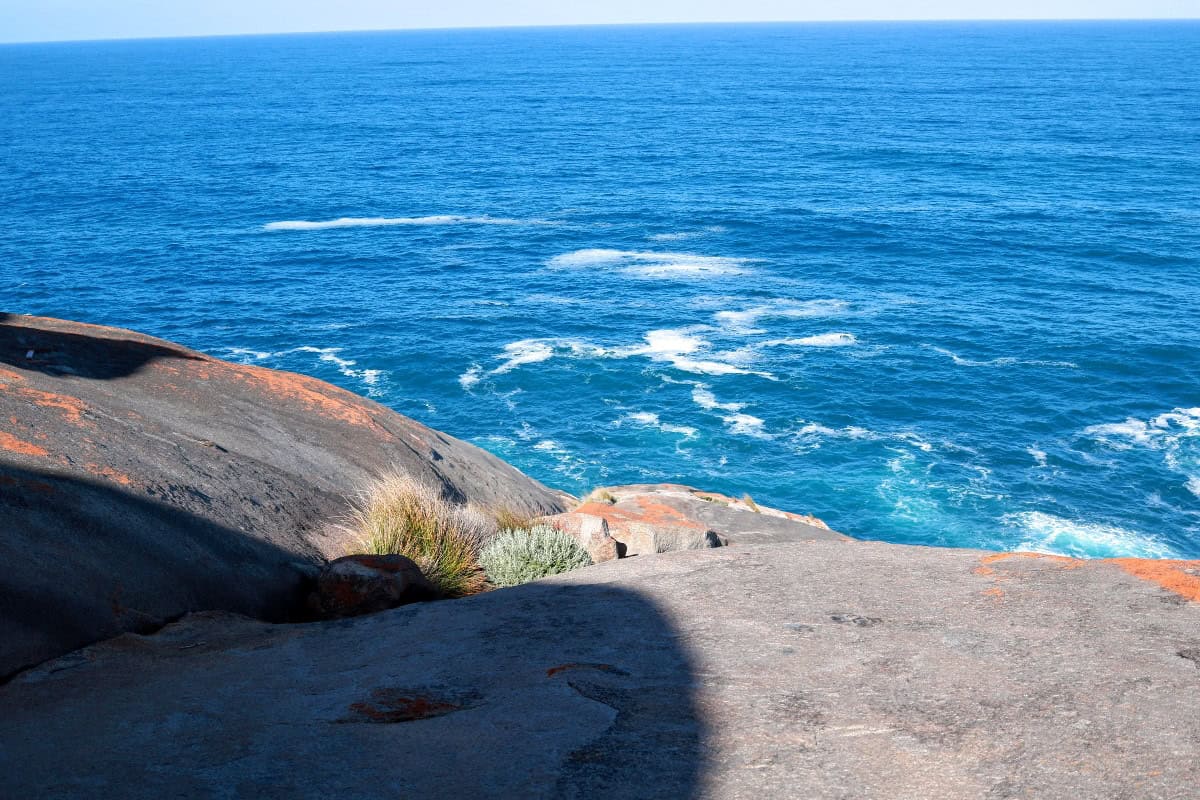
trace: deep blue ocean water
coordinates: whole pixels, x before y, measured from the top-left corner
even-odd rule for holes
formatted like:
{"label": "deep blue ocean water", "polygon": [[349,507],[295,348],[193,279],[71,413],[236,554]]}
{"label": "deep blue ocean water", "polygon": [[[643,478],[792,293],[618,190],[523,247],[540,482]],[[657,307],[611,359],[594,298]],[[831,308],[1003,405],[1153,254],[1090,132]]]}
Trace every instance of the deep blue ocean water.
{"label": "deep blue ocean water", "polygon": [[236,360],[304,372],[336,383],[497,453],[539,479],[574,492],[613,482],[676,480],[819,516],[857,538],[1082,554],[1200,557],[1200,23],[1011,24],[699,26],[393,33],[0,46],[0,309],[130,327]]}

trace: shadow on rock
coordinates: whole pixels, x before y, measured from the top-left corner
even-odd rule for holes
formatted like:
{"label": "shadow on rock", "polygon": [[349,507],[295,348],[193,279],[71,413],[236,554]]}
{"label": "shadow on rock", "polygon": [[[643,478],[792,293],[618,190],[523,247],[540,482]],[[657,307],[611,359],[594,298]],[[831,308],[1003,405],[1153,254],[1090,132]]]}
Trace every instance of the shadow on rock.
{"label": "shadow on rock", "polygon": [[692,691],[697,679],[676,627],[654,601],[627,588],[583,583],[586,571],[568,583],[551,580],[456,601],[422,604],[343,621],[273,627],[230,615],[192,615],[150,637],[126,636],[24,674],[0,689],[0,765],[8,789],[20,796],[84,797],[117,793],[127,797],[202,796],[316,798],[330,797],[686,798],[699,792],[706,732]]}
{"label": "shadow on rock", "polygon": [[0,670],[0,680],[18,670],[121,632],[151,630],[190,611],[213,609],[234,611],[273,621],[288,620],[303,601],[306,582],[303,556],[175,507],[123,489],[114,484],[19,467],[0,461]]}
{"label": "shadow on rock", "polygon": [[78,323],[59,322],[60,330],[50,326],[51,321],[42,321],[43,327],[32,327],[22,322],[22,318],[11,314],[0,314],[0,362],[54,376],[71,376],[99,380],[107,380],[124,377],[134,373],[153,360],[167,358],[194,360],[204,360],[201,356],[181,348],[174,348],[141,339],[140,335],[130,333],[128,338],[111,338],[98,334],[102,331],[112,333],[113,329],[96,328],[97,334],[87,333],[89,326]]}

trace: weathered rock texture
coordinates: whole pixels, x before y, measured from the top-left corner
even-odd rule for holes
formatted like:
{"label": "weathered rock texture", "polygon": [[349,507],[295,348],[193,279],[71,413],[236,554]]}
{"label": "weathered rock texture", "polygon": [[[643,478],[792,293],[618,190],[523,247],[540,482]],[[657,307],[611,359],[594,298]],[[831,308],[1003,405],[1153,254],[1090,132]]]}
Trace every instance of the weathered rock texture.
{"label": "weathered rock texture", "polygon": [[620,546],[622,556],[711,548],[733,543],[795,542],[817,540],[843,540],[848,537],[832,531],[819,519],[760,506],[722,495],[675,484],[638,484],[600,489],[570,512],[548,517],[543,521],[574,535],[590,552],[599,520],[603,521],[605,530]]}
{"label": "weathered rock texture", "polygon": [[380,472],[395,468],[441,487],[449,497],[536,514],[562,511],[560,496],[482,450],[414,422],[379,405],[312,378],[231,363],[130,331],[38,318],[0,314],[0,676],[125,630],[145,630],[190,610],[223,609],[279,620],[300,602],[299,570],[292,566],[343,554],[328,524],[343,514],[346,496],[357,493]]}
{"label": "weathered rock texture", "polygon": [[773,545],[752,544],[616,560],[528,585],[458,601],[415,605],[343,622],[277,626],[213,615],[191,616],[153,636],[125,635],[25,673],[0,690],[0,774],[13,797],[271,797],[882,798],[887,800],[1193,798],[1200,781],[1200,719],[1193,702],[1200,687],[1200,562],[1093,562],[869,543],[815,540]]}

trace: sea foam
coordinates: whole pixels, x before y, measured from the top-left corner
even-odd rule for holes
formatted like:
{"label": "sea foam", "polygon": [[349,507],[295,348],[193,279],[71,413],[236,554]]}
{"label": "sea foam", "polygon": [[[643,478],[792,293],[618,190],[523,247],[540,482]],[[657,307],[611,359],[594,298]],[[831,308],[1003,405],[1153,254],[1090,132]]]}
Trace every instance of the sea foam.
{"label": "sea foam", "polygon": [[1093,425],[1084,429],[1081,434],[1112,450],[1126,450],[1142,448],[1161,452],[1167,468],[1183,476],[1185,489],[1200,498],[1200,407],[1190,408],[1176,408],[1145,421],[1128,417],[1124,422]]}
{"label": "sea foam", "polygon": [[[719,358],[717,353],[702,358],[710,346],[708,341],[695,334],[706,329],[705,325],[687,328],[654,330],[646,333],[642,344],[607,347],[578,339],[558,338],[525,339],[505,345],[504,352],[496,357],[503,362],[488,374],[504,374],[524,365],[546,361],[557,356],[576,358],[607,358],[622,359],[634,357],[645,357],[652,361],[666,363],[682,371],[706,375],[755,375],[772,380],[776,379],[769,373],[746,369]],[[479,376],[468,371],[460,377],[460,384],[465,378],[471,386]]]}
{"label": "sea foam", "polygon": [[692,399],[701,408],[707,410],[721,410],[734,413],[740,412],[746,407],[746,403],[732,402],[719,402],[714,394],[703,384],[697,383],[693,384]]}
{"label": "sea foam", "polygon": [[849,303],[836,299],[817,299],[806,301],[797,301],[783,300],[739,310],[723,310],[714,314],[717,324],[737,334],[751,334],[764,332],[756,327],[761,319],[795,319],[829,317],[845,314],[849,308]]}
{"label": "sea foam", "polygon": [[842,332],[832,332],[805,337],[769,340],[761,344],[762,347],[788,346],[799,347],[842,347],[858,345],[859,341],[854,334]]}
{"label": "sea foam", "polygon": [[633,277],[652,278],[689,277],[702,278],[745,274],[752,259],[670,252],[630,251],[611,249],[582,249],[550,258],[548,265],[553,268],[568,269],[607,267]]}
{"label": "sea foam", "polygon": [[618,428],[626,424],[633,424],[643,427],[653,428],[665,433],[681,435],[688,439],[697,436],[697,429],[693,427],[670,424],[662,422],[659,415],[653,412],[632,412],[614,421],[613,425]]}
{"label": "sea foam", "polygon": [[371,397],[383,397],[384,371],[379,369],[367,369],[357,368],[357,361],[341,356],[344,348],[336,347],[319,347],[306,345],[272,352],[257,351],[245,348],[229,348],[225,351],[231,359],[245,363],[260,363],[304,353],[317,356],[318,361],[333,365],[341,375],[358,380],[364,385],[367,395]]}
{"label": "sea foam", "polygon": [[949,357],[957,366],[976,367],[999,367],[1017,365],[1051,367],[1073,369],[1078,369],[1078,365],[1073,362],[1066,361],[1031,359],[1021,359],[1014,357],[1002,357],[986,360],[973,360],[964,358],[945,348],[929,345],[924,345],[929,349]]}
{"label": "sea foam", "polygon": [[1015,550],[1042,553],[1088,559],[1128,557],[1145,558],[1177,558],[1178,554],[1168,545],[1151,536],[1113,525],[1077,521],[1037,511],[1030,511],[1005,515],[1001,520],[1004,524],[1020,529],[1025,536]]}

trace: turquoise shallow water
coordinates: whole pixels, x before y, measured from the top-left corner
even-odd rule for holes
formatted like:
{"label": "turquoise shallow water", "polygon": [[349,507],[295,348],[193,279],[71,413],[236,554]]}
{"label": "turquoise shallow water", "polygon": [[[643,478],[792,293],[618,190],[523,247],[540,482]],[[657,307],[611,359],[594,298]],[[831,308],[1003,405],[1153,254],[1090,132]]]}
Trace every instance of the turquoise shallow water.
{"label": "turquoise shallow water", "polygon": [[495,452],[547,483],[574,491],[613,482],[677,480],[820,516],[855,536],[905,542],[1102,555],[1200,556],[1200,23],[1066,23],[647,27],[298,36],[0,47],[0,309],[132,327],[236,360],[305,372],[337,383]]}

